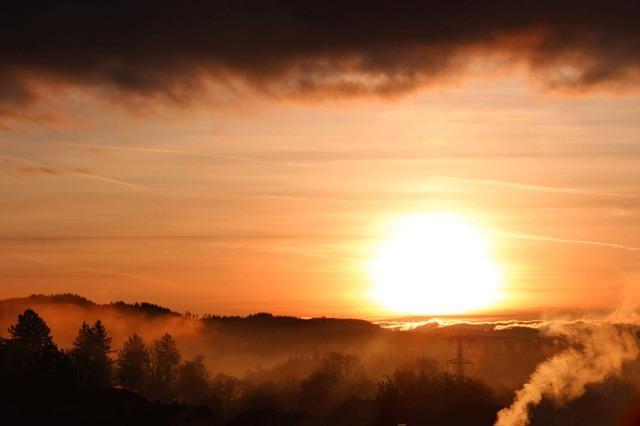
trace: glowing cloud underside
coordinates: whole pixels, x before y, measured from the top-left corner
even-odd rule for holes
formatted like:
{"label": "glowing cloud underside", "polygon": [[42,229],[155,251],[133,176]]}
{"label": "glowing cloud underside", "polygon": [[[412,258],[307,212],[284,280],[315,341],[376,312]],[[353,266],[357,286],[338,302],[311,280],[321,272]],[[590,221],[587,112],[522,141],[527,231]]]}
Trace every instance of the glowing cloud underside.
{"label": "glowing cloud underside", "polygon": [[488,307],[497,302],[500,296],[501,276],[499,265],[491,258],[490,240],[461,216],[449,213],[433,213],[433,214],[409,216],[397,221],[393,227],[390,238],[380,245],[370,267],[373,284],[373,298],[388,310],[397,313],[426,314],[448,314],[469,312]]}

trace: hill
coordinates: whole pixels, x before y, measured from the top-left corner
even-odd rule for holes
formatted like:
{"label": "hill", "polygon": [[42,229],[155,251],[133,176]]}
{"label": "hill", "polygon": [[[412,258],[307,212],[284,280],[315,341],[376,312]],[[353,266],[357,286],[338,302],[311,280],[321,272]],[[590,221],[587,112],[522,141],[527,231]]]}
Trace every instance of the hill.
{"label": "hill", "polygon": [[[92,322],[98,319],[103,321],[116,349],[133,333],[138,333],[147,341],[155,340],[167,332],[176,339],[186,359],[202,354],[212,372],[241,376],[249,370],[256,371],[286,363],[287,359],[303,357],[312,358],[327,352],[339,352],[357,354],[367,367],[377,370],[382,377],[407,360],[421,356],[433,358],[443,370],[447,368],[447,361],[454,356],[455,343],[451,338],[460,333],[473,336],[473,341],[466,345],[464,354],[474,362],[475,373],[495,386],[509,388],[526,379],[532,367],[558,348],[557,344],[540,336],[538,331],[530,328],[497,330],[489,323],[463,323],[447,326],[434,324],[405,331],[385,328],[365,320],[326,318],[301,318],[260,313],[244,316],[207,315],[200,317],[176,312],[168,308],[145,302],[127,303],[120,301],[104,304],[98,304],[82,296],[70,294],[34,295],[28,297],[0,300],[0,335],[6,336],[6,329],[15,321],[17,314],[28,308],[33,309],[43,317],[50,327],[56,343],[63,348],[69,348],[83,321]],[[516,360],[512,355],[514,350],[521,354]],[[509,370],[503,367],[510,363]]]}

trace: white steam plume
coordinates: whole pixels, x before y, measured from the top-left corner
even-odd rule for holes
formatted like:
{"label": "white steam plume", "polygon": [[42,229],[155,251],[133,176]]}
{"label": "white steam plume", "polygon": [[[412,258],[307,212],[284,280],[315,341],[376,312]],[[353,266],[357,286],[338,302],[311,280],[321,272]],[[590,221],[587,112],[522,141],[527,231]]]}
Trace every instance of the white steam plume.
{"label": "white steam plume", "polygon": [[610,376],[619,374],[624,363],[634,359],[639,355],[639,351],[635,336],[629,327],[607,323],[602,324],[584,323],[550,323],[547,330],[551,336],[566,338],[569,347],[539,364],[525,385],[516,392],[515,399],[511,406],[500,411],[494,426],[527,426],[530,422],[530,409],[540,403],[543,398],[549,398],[554,404],[562,405],[580,397],[586,392],[586,386],[603,381]]}

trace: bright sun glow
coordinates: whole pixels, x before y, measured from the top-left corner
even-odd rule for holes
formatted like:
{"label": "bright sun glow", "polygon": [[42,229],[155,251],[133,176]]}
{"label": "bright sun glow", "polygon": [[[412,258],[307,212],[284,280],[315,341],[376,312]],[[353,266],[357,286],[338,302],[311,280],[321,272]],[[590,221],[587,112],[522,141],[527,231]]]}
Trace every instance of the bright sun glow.
{"label": "bright sun glow", "polygon": [[373,297],[388,310],[398,313],[425,314],[443,314],[466,313],[491,306],[498,300],[501,286],[501,275],[499,265],[492,258],[489,238],[461,216],[453,213],[434,213],[404,217],[392,226],[390,237],[380,245],[370,267],[374,286]]}

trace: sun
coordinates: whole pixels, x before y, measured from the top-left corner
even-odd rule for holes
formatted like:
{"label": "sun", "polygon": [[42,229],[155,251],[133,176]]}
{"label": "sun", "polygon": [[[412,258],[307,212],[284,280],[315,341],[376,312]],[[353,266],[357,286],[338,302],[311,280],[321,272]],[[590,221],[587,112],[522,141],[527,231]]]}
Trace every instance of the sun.
{"label": "sun", "polygon": [[379,245],[369,266],[373,287],[372,297],[389,312],[409,314],[457,314],[474,312],[494,305],[500,297],[501,275],[499,264],[492,258],[491,241],[485,234],[462,215],[442,212],[419,215],[406,216],[396,221],[391,228],[390,236]]}

